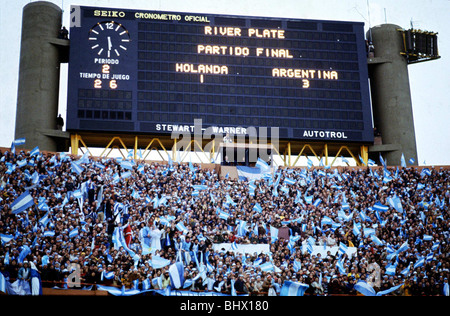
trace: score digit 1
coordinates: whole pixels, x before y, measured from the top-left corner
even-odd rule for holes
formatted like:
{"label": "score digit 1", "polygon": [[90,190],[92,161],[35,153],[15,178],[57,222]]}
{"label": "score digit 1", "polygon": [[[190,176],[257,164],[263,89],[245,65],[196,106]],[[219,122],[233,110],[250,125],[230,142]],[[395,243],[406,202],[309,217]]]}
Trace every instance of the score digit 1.
{"label": "score digit 1", "polygon": [[[102,65],[102,78],[105,79],[109,79],[110,67],[111,66],[107,64],[103,64],[105,65]],[[94,81],[94,88],[98,89],[102,88],[102,80],[98,79],[97,79],[95,80]],[[115,89],[118,87],[117,82],[117,80],[110,80],[109,82],[109,86],[111,89]]]}

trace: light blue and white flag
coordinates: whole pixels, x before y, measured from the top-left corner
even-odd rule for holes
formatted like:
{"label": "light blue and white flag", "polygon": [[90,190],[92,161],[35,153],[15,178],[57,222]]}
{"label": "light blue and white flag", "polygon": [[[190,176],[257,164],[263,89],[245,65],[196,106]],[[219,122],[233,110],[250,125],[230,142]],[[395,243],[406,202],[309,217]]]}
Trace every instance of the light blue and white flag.
{"label": "light blue and white flag", "polygon": [[27,161],[26,159],[22,159],[24,160],[17,161],[17,164],[18,168],[21,168],[27,165]]}
{"label": "light blue and white flag", "polygon": [[258,158],[257,162],[256,162],[255,166],[259,168],[261,173],[266,173],[270,172],[270,166],[264,161],[260,159],[262,158]]}
{"label": "light blue and white flag", "polygon": [[382,156],[381,157],[381,152],[379,155],[379,159],[382,165],[385,169],[387,168],[386,163]]}
{"label": "light blue and white flag", "polygon": [[130,171],[126,171],[128,172],[123,172],[120,177],[120,178],[125,179],[126,179],[132,176],[132,172]]}
{"label": "light blue and white flag", "polygon": [[431,176],[431,171],[427,168],[423,168],[421,174],[422,177],[426,176],[424,175],[428,176]]}
{"label": "light blue and white flag", "polygon": [[359,236],[361,232],[360,229],[361,225],[359,222],[358,224],[355,222],[353,222],[353,233],[355,236]]}
{"label": "light blue and white flag", "polygon": [[338,218],[339,218],[344,221],[347,222],[345,221],[349,221],[351,220],[353,216],[353,212],[348,215],[346,215],[346,213],[342,210],[340,210],[336,213],[338,214]]}
{"label": "light blue and white flag", "polygon": [[270,226],[271,243],[275,242],[278,238],[278,234],[279,230],[276,228],[272,226]]}
{"label": "light blue and white flag", "polygon": [[236,204],[232,199],[228,193],[226,196],[226,202],[223,204],[229,204],[235,206]]}
{"label": "light blue and white flag", "polygon": [[311,161],[308,157],[307,160],[307,166],[309,170],[312,166],[313,168],[313,164],[312,159]]}
{"label": "light blue and white flag", "polygon": [[1,242],[2,245],[7,243],[14,239],[14,236],[12,235],[0,234],[0,238]]}
{"label": "light blue and white flag", "polygon": [[24,211],[28,208],[34,205],[34,200],[29,191],[26,191],[20,195],[10,206],[10,208],[13,214],[18,214]]}
{"label": "light blue and white flag", "polygon": [[337,259],[336,266],[341,274],[344,275],[348,274],[347,273],[346,269],[344,267],[343,263],[341,259],[339,259],[338,261]]}
{"label": "light blue and white flag", "polygon": [[184,234],[188,232],[188,230],[184,224],[182,223],[184,222],[179,222],[176,224],[176,228]]}
{"label": "light blue and white flag", "polygon": [[303,296],[305,292],[309,287],[309,285],[307,284],[302,283],[298,282],[294,282],[286,280],[284,282],[280,291],[280,296]]}
{"label": "light blue and white flag", "polygon": [[107,286],[98,284],[97,287],[98,290],[106,291],[110,294],[116,296],[130,296],[140,294],[141,292],[140,290],[132,289],[126,289],[124,285],[123,284],[122,288],[118,288],[113,286]]}
{"label": "light blue and white flag", "polygon": [[243,181],[260,180],[264,175],[258,167],[238,166],[236,168],[238,174],[239,180]]}
{"label": "light blue and white flag", "polygon": [[253,208],[253,209],[259,213],[263,212],[262,211],[262,208],[260,204],[257,202],[256,202]]}
{"label": "light blue and white flag", "polygon": [[140,198],[140,194],[139,196],[138,190],[137,192],[134,188],[131,195],[132,199],[133,198],[137,200],[141,199]]}
{"label": "light blue and white flag", "polygon": [[402,213],[403,211],[403,209],[401,201],[399,197],[397,196],[393,196],[395,197],[388,197],[387,200],[390,206],[397,210],[398,212]]}
{"label": "light blue and white flag", "polygon": [[26,139],[24,138],[19,138],[14,140],[14,145],[18,146],[20,145],[24,145],[26,141]]}
{"label": "light blue and white flag", "polygon": [[293,268],[295,272],[299,272],[297,271],[301,270],[302,264],[301,266],[301,261],[300,261],[296,259],[295,259],[293,264]]}
{"label": "light blue and white flag", "polygon": [[347,252],[348,248],[344,243],[340,242],[338,250],[339,255],[340,254],[345,254]]}
{"label": "light blue and white flag", "polygon": [[76,237],[79,233],[78,228],[76,228],[72,230],[69,232],[69,237],[71,238]]}
{"label": "light blue and white flag", "polygon": [[376,292],[367,282],[360,280],[354,285],[354,289],[356,290],[365,296],[376,296]]}
{"label": "light blue and white flag", "polygon": [[393,276],[395,276],[396,272],[397,263],[392,263],[387,266],[386,267],[385,274]]}
{"label": "light blue and white flag", "polygon": [[220,209],[218,211],[219,218],[224,220],[228,220],[228,219],[230,215],[229,213],[225,212]]}
{"label": "light blue and white flag", "polygon": [[30,151],[30,156],[32,156],[39,155],[40,151],[39,152],[39,147],[37,146]]}
{"label": "light blue and white flag", "polygon": [[401,161],[401,166],[402,168],[406,168],[407,167],[405,158],[403,153],[402,152]]}
{"label": "light blue and white flag", "polygon": [[420,257],[422,258],[419,258],[413,266],[413,269],[415,269],[419,267],[422,267],[423,266],[425,262],[425,258],[424,257]]}
{"label": "light blue and white flag", "polygon": [[400,274],[401,274],[406,277],[409,276],[410,272],[411,264],[409,264],[406,268],[401,271]]}
{"label": "light blue and white flag", "polygon": [[388,294],[397,290],[402,286],[403,286],[404,283],[400,284],[396,286],[390,288],[386,290],[382,291],[376,293],[376,296],[380,296]]}
{"label": "light blue and white flag", "polygon": [[289,178],[285,178],[284,181],[285,186],[286,184],[288,185],[292,185],[296,183],[295,179]]}
{"label": "light blue and white flag", "polygon": [[237,226],[237,236],[239,236],[244,237],[248,231],[247,226],[247,221],[240,220]]}
{"label": "light blue and white flag", "polygon": [[84,171],[84,167],[80,166],[77,162],[71,162],[71,168],[72,172],[73,172],[79,175]]}
{"label": "light blue and white flag", "polygon": [[373,209],[379,211],[384,212],[389,210],[389,207],[384,205],[379,202],[377,202],[373,205]]}
{"label": "light blue and white flag", "polygon": [[331,218],[327,216],[323,216],[321,221],[321,225],[323,228],[323,225],[333,225],[334,223],[334,222]]}
{"label": "light blue and white flag", "polygon": [[167,259],[163,258],[159,256],[152,256],[152,258],[150,261],[150,265],[151,265],[153,269],[160,269],[164,267],[169,265],[171,261]]}
{"label": "light blue and white flag", "polygon": [[371,239],[375,244],[379,246],[383,245],[383,243],[375,234],[371,234],[373,235],[370,235]]}
{"label": "light blue and white flag", "polygon": [[193,185],[194,190],[195,190],[199,191],[208,189],[208,186],[206,185]]}
{"label": "light blue and white flag", "polygon": [[44,237],[54,237],[55,235],[55,231],[44,231],[43,234]]}
{"label": "light blue and white flag", "polygon": [[125,160],[121,162],[120,165],[123,169],[132,170],[133,170],[133,165],[134,165],[131,161]]}
{"label": "light blue and white flag", "polygon": [[439,241],[435,241],[437,242],[434,242],[431,249],[433,250],[431,251],[436,251],[439,247],[440,242]]}
{"label": "light blue and white flag", "polygon": [[8,294],[6,289],[7,287],[7,282],[3,274],[4,273],[0,273],[0,292],[2,292],[6,294]]}
{"label": "light blue and white flag", "polygon": [[23,245],[21,250],[19,254],[19,256],[17,260],[19,263],[23,263],[24,259],[31,253],[31,249],[27,245]]}
{"label": "light blue and white flag", "polygon": [[178,289],[183,287],[185,279],[184,278],[184,267],[182,262],[176,262],[169,267],[169,274],[171,282],[171,284],[174,288]]}
{"label": "light blue and white flag", "polygon": [[274,267],[272,263],[273,262],[268,261],[260,265],[259,266],[263,272],[274,271]]}
{"label": "light blue and white flag", "polygon": [[313,204],[315,207],[318,207],[322,201],[319,197],[318,199],[315,200]]}
{"label": "light blue and white flag", "polygon": [[102,278],[105,279],[110,280],[114,278],[114,271],[102,271]]}
{"label": "light blue and white flag", "polygon": [[407,241],[405,241],[399,248],[396,252],[398,254],[409,249],[409,245]]}
{"label": "light blue and white flag", "polygon": [[44,201],[46,200],[39,202],[37,206],[38,209],[42,211],[49,211],[49,207],[47,203]]}

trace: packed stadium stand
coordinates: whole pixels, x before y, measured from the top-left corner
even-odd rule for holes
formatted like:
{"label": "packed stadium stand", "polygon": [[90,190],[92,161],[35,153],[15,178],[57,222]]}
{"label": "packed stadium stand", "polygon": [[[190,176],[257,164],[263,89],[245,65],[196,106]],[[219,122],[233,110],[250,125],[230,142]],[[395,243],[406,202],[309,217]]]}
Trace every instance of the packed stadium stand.
{"label": "packed stadium stand", "polygon": [[0,150],[0,262],[1,292],[8,294],[44,294],[50,291],[76,291],[81,294],[101,290],[110,295],[169,295],[174,290],[207,295],[283,296],[288,295],[359,295],[448,296],[450,179],[448,167],[414,167],[386,166],[364,167],[279,167],[252,180],[220,176],[217,168],[190,163],[137,161],[131,159],[103,158],[36,151],[4,149]]}

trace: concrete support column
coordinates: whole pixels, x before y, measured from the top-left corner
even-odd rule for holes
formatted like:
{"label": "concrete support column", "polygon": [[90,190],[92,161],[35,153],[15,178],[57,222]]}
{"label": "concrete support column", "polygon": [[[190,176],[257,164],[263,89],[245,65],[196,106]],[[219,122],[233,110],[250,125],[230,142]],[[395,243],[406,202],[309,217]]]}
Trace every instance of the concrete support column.
{"label": "concrete support column", "polygon": [[398,150],[388,151],[383,154],[389,165],[400,165],[402,152],[408,161],[412,157],[417,165],[417,154],[413,115],[408,71],[406,58],[399,53],[403,50],[403,40],[399,26],[391,24],[384,24],[372,28],[368,36],[374,43],[375,57],[384,61],[370,66],[370,71],[374,124],[381,133],[383,144],[392,145],[397,145]]}
{"label": "concrete support column", "polygon": [[56,130],[56,118],[58,114],[58,102],[60,70],[59,48],[48,41],[57,39],[61,26],[62,10],[54,4],[46,1],[38,1],[27,4],[23,9],[22,29],[20,59],[18,90],[16,117],[15,138],[26,138],[25,148],[31,149],[38,145],[41,150],[56,151],[57,147],[56,141],[52,138],[44,135],[40,130]]}

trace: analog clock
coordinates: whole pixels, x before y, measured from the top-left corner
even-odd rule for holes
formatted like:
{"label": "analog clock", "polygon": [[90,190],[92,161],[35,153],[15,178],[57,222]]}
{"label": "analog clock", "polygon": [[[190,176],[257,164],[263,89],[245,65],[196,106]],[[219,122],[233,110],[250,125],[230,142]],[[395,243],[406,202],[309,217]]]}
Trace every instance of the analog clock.
{"label": "analog clock", "polygon": [[130,41],[130,36],[128,30],[121,24],[117,22],[113,21],[103,21],[105,22],[100,22],[95,25],[90,29],[88,38],[91,45],[91,49],[100,56],[104,57],[105,56],[109,58],[116,57],[120,56],[127,51],[127,46]]}

